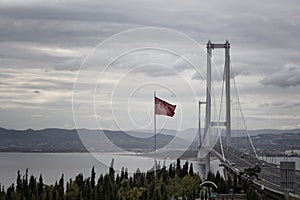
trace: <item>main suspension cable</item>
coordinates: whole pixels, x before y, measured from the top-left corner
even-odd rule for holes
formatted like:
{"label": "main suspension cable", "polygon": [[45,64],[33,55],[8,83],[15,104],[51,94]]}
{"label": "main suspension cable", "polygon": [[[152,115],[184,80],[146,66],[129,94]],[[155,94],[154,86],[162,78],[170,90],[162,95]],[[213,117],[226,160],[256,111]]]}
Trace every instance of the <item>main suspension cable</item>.
{"label": "main suspension cable", "polygon": [[[236,85],[235,79],[233,75],[232,77],[234,85],[234,87],[236,95],[237,101],[241,114],[242,119],[244,124],[248,139],[249,139],[251,146],[254,152],[254,154],[257,158],[258,156],[255,149],[251,138],[249,134],[246,122],[240,102],[238,92]],[[230,65],[231,69],[232,72],[232,65]]]}

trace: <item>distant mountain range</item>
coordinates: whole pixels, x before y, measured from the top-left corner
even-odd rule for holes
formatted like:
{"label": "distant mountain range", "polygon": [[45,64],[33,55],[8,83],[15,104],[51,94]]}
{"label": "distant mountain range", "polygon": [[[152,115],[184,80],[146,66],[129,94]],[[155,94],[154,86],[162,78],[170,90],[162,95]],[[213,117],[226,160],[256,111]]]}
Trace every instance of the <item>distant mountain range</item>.
{"label": "distant mountain range", "polygon": [[[58,129],[54,128],[39,130],[34,130],[30,129],[24,130],[13,130],[2,128],[0,128],[0,151],[5,152],[79,152],[94,151],[117,151],[121,149],[129,151],[149,151],[153,150],[154,144],[154,139],[153,134],[140,133],[136,131],[134,132],[113,131],[105,130],[101,131],[97,130],[79,129],[79,131],[75,130]],[[190,145],[186,140],[169,135],[166,135],[158,133],[156,136],[157,148],[161,148],[168,145],[168,148],[182,148]]]}
{"label": "distant mountain range", "polygon": [[6,151],[37,152],[85,152],[86,150],[81,142],[79,137],[75,130],[55,129],[55,128],[39,130],[34,130],[30,129],[24,130],[11,130],[0,128],[0,151]]}
{"label": "distant mountain range", "polygon": [[250,130],[248,131],[250,136],[254,136],[262,134],[279,134],[290,133],[295,134],[300,133],[300,129],[294,129],[284,130],[268,129],[262,129],[258,130]]}
{"label": "distant mountain range", "polygon": [[[79,131],[73,130],[51,128],[40,130],[26,129],[28,130],[16,130],[0,128],[0,152],[76,152],[97,151],[116,151],[119,149],[130,151],[140,152],[151,151],[153,148],[154,138],[151,130],[141,131],[137,130],[125,131],[115,131],[105,130],[101,131],[97,130],[79,129]],[[300,129],[287,130],[262,129],[264,130],[250,130],[248,132],[253,139],[254,145],[260,149],[264,149],[267,144],[269,150],[277,148],[276,145],[281,145],[280,150],[286,149],[290,146],[300,144]],[[157,148],[166,147],[170,149],[182,149],[188,147],[191,149],[197,149],[197,129],[192,128],[182,131],[178,131],[170,129],[161,129],[157,135]],[[240,139],[237,138],[232,140],[240,144],[243,139],[247,135],[242,135]],[[233,130],[231,135],[237,135],[238,131]]]}

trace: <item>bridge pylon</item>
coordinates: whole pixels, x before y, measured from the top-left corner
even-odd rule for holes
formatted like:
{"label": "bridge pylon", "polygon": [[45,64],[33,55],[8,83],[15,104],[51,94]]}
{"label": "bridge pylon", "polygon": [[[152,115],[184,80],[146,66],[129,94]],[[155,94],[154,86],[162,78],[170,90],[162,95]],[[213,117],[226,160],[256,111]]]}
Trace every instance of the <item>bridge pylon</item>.
{"label": "bridge pylon", "polygon": [[[205,103],[206,105],[204,134],[204,138],[206,138],[206,147],[202,146],[202,149],[199,145],[199,151],[201,150],[208,151],[205,157],[200,157],[201,153],[202,152],[198,152],[198,160],[201,165],[205,164],[205,177],[208,173],[210,168],[210,154],[208,148],[210,148],[210,131],[211,127],[216,126],[226,126],[226,146],[231,146],[231,121],[230,90],[230,43],[226,40],[225,44],[216,44],[208,41],[206,48],[207,48],[207,71],[206,84],[207,82],[206,91],[206,101]],[[212,51],[215,49],[225,49],[225,66],[224,70],[225,78],[225,84],[226,106],[226,122],[211,122],[211,107],[212,77]],[[199,141],[201,141],[200,127],[200,117],[199,118]],[[201,104],[199,101],[199,113],[200,111]],[[200,146],[202,144],[199,142]],[[204,104],[204,102],[201,103]]]}

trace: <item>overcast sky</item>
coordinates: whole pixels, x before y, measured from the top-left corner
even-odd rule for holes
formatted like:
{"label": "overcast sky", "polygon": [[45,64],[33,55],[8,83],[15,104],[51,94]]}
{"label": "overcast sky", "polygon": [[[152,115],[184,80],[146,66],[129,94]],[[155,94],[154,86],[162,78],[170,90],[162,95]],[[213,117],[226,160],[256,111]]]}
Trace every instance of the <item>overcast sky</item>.
{"label": "overcast sky", "polygon": [[[152,106],[153,90],[157,90],[158,96],[177,105],[176,116],[172,118],[158,117],[158,127],[181,129],[197,127],[197,100],[205,100],[205,48],[201,51],[194,46],[192,39],[204,47],[209,39],[215,43],[223,43],[228,39],[231,45],[231,55],[232,75],[235,79],[248,129],[260,129],[264,128],[287,129],[300,128],[300,0],[244,1],[234,0],[220,1],[160,1],[156,0],[146,1],[67,0],[63,1],[21,1],[1,0],[0,8],[0,126],[5,128],[24,129],[29,128],[38,129],[50,127],[75,128],[74,116],[78,127],[113,129],[152,129]],[[214,59],[215,65],[221,75],[224,62],[222,50],[214,50]],[[168,29],[140,29],[119,34],[124,31],[144,27],[159,27]],[[196,71],[188,61],[196,62]],[[215,87],[218,88],[219,79],[215,78]],[[75,82],[80,84],[75,85],[75,95],[72,88]],[[72,97],[74,102],[73,107],[76,111],[72,113]],[[149,45],[156,48],[145,49]]]}

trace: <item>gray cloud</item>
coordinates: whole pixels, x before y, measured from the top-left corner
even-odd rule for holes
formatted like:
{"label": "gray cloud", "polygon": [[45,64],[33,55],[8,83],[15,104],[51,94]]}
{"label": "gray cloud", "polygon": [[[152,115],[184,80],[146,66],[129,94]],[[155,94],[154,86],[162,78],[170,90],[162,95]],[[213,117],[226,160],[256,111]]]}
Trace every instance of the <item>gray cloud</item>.
{"label": "gray cloud", "polygon": [[[251,114],[260,112],[256,110],[259,104],[271,105],[286,109],[286,114],[294,105],[295,111],[300,112],[297,102],[292,102],[291,99],[299,99],[297,89],[300,83],[299,67],[300,63],[300,43],[299,39],[300,25],[300,2],[292,0],[284,1],[254,1],[242,2],[238,0],[222,1],[170,1],[126,1],[90,0],[86,2],[78,0],[69,0],[56,2],[46,1],[41,2],[33,1],[6,1],[1,3],[0,10],[0,91],[1,106],[6,104],[8,108],[1,107],[0,118],[4,126],[13,127],[15,119],[22,121],[22,127],[34,126],[38,127],[59,126],[67,123],[72,125],[72,119],[58,115],[56,111],[47,116],[48,110],[58,108],[66,115],[71,116],[70,107],[71,92],[75,74],[87,53],[100,42],[112,35],[128,29],[147,26],[153,26],[169,28],[185,33],[204,46],[210,38],[213,42],[222,43],[227,39],[231,42],[232,74],[236,77],[241,97],[246,103],[246,110]],[[182,74],[190,72],[190,67],[183,62],[175,62],[176,58],[157,57],[145,54],[136,58],[128,57],[115,64],[112,71],[121,69],[126,70],[133,66],[155,61],[159,63],[168,65]],[[165,68],[161,69],[143,67],[133,72],[152,77],[172,76],[177,74]],[[219,69],[224,67],[224,51],[215,50],[213,59]],[[33,111],[43,117],[30,121],[27,116]],[[91,87],[92,82],[87,75],[87,80],[82,89]],[[98,64],[93,70],[99,72],[103,67],[104,62]],[[198,81],[200,77],[193,72],[190,76],[194,81]],[[128,42],[114,47],[111,52],[130,43],[129,39]],[[285,123],[274,120],[270,126]],[[157,42],[163,42],[166,38],[158,36]],[[32,95],[33,91],[40,91],[39,95]],[[174,87],[180,88],[181,85],[174,82]],[[279,105],[281,101],[287,103]],[[15,110],[12,104],[17,105]],[[253,127],[258,128],[254,122]],[[215,81],[221,76],[216,76]]]}
{"label": "gray cloud", "polygon": [[274,73],[270,73],[270,75],[265,77],[261,80],[261,83],[264,85],[271,85],[283,88],[299,86],[300,84],[300,67],[299,65],[291,64],[286,64],[281,70]]}
{"label": "gray cloud", "polygon": [[155,49],[151,50],[144,49],[128,54],[122,57],[115,62],[110,67],[115,69],[118,68],[125,70],[132,70],[131,73],[141,73],[151,77],[173,76],[178,75],[182,72],[186,70],[195,70],[193,65],[188,62],[190,57],[195,55],[177,55],[163,50]]}
{"label": "gray cloud", "polygon": [[288,109],[294,109],[298,107],[300,107],[300,102],[298,101],[294,102],[276,102],[268,103],[260,104],[259,107],[274,107]]}

